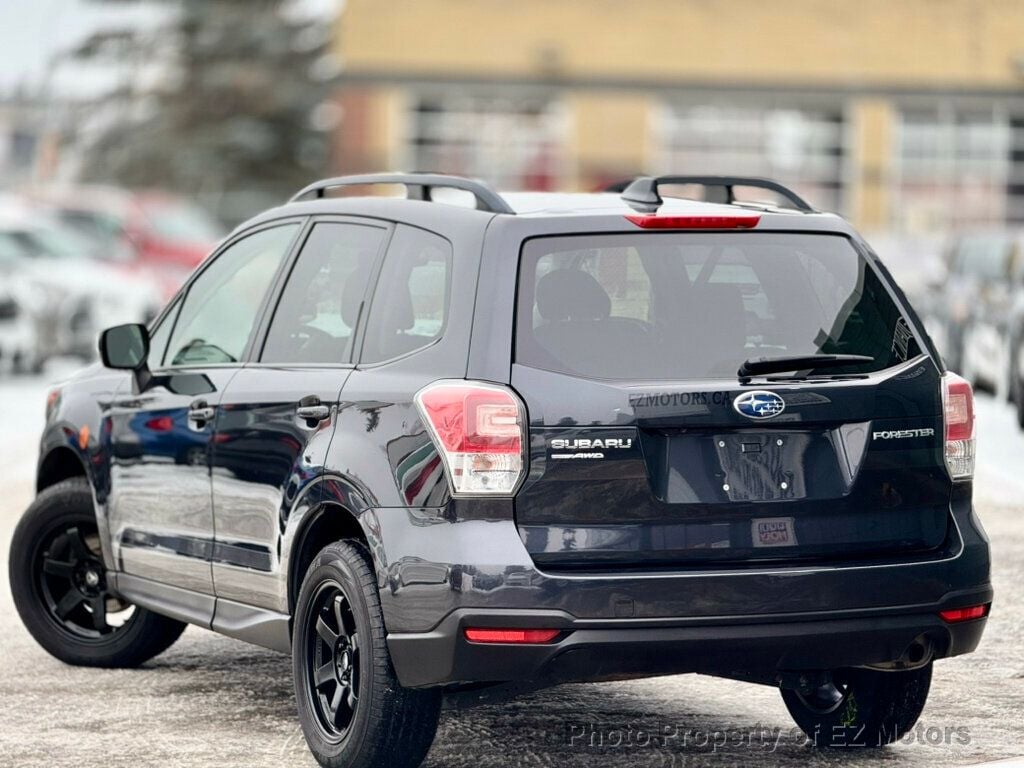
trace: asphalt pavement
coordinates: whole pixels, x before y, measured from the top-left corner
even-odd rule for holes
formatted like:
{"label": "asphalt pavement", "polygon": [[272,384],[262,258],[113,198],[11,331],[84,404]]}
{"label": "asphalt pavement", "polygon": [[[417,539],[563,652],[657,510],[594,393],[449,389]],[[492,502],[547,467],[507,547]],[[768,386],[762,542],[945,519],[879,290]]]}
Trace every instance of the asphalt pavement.
{"label": "asphalt pavement", "polygon": [[[701,766],[705,765],[812,766],[960,766],[1024,755],[1020,728],[1024,704],[1024,439],[1007,404],[980,398],[977,507],[993,541],[996,601],[985,638],[977,654],[936,663],[931,697],[917,729],[892,748],[853,754],[815,752],[794,727],[775,689],[699,676],[679,676],[632,682],[566,686],[474,710],[445,712],[426,766]],[[289,658],[191,627],[169,651],[136,670],[92,670],[65,666],[42,651],[22,627],[14,611],[7,580],[6,558],[13,526],[32,497],[34,462],[46,391],[44,379],[0,380],[0,587],[0,766],[20,768],[147,766],[312,766],[295,716]]]}

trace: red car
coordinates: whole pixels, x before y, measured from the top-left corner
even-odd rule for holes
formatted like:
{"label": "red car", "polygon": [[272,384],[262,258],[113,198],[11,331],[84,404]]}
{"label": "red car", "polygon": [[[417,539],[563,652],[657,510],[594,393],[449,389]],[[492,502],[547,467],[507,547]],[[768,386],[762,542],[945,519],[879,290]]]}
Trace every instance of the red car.
{"label": "red car", "polygon": [[166,297],[172,296],[188,275],[209,253],[224,234],[223,228],[200,208],[184,198],[157,191],[132,192],[108,187],[77,186],[45,189],[34,193],[32,198],[45,206],[64,223],[85,235],[95,244],[97,257],[130,265],[157,279]]}

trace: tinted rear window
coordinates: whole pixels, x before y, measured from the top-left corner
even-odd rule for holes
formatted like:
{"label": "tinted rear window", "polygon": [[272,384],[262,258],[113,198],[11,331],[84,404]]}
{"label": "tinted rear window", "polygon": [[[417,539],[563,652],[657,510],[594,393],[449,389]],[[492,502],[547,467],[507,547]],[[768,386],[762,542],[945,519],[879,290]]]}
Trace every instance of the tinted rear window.
{"label": "tinted rear window", "polygon": [[916,338],[877,273],[845,237],[831,235],[766,233],[674,233],[546,238],[529,241],[524,248],[520,272],[516,359],[520,364],[587,377],[636,380],[735,377],[740,364],[749,358],[817,354],[854,354],[871,356],[875,362],[833,369],[829,372],[863,373],[885,369],[920,354]]}

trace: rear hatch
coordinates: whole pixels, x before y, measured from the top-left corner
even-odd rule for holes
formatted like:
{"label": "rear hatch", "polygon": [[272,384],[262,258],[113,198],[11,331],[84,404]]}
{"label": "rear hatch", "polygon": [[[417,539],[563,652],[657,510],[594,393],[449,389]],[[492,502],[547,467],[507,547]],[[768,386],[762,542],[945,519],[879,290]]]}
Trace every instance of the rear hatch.
{"label": "rear hatch", "polygon": [[[880,273],[844,235],[750,232],[670,232],[540,238],[526,242],[521,258],[512,385],[526,401],[530,424],[530,472],[515,500],[517,526],[532,558],[547,569],[731,567],[766,563],[838,562],[936,551],[946,542],[952,485],[944,465],[940,374]],[[858,361],[763,374],[741,379],[736,372],[749,359],[832,354],[865,356]]]}

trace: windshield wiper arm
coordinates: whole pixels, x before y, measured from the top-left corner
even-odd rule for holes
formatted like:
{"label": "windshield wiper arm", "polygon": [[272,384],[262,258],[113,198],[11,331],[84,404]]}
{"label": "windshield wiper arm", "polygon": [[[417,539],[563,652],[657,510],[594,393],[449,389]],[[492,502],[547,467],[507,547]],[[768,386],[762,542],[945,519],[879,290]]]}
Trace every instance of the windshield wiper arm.
{"label": "windshield wiper arm", "polygon": [[748,379],[754,376],[792,371],[811,370],[828,367],[838,367],[873,362],[874,358],[869,356],[850,354],[820,354],[816,355],[767,357],[756,358],[745,361],[738,370],[739,379]]}

